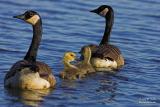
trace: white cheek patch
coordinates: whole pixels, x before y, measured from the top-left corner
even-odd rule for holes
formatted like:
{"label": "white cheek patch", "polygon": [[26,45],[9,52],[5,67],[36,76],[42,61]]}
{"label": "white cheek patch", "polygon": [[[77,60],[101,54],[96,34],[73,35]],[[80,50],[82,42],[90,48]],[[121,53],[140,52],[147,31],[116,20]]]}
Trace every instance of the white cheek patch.
{"label": "white cheek patch", "polygon": [[110,9],[106,8],[98,14],[100,14],[100,16],[105,17],[109,10]]}
{"label": "white cheek patch", "polygon": [[31,24],[34,25],[35,25],[40,18],[38,15],[35,15],[30,18],[25,21]]}

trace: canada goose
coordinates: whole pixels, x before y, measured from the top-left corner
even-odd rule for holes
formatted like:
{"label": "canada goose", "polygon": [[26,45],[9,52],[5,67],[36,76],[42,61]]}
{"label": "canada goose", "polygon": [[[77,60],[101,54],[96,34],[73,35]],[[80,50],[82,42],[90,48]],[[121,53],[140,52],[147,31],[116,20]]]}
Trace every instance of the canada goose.
{"label": "canada goose", "polygon": [[74,80],[78,78],[76,77],[81,78],[82,76],[80,72],[80,69],[76,66],[70,63],[76,59],[76,54],[73,52],[66,52],[63,57],[64,70],[61,72],[60,73],[60,77],[64,79]]}
{"label": "canada goose", "polygon": [[110,35],[112,28],[112,27],[114,20],[114,12],[111,6],[105,5],[103,5],[98,8],[91,11],[89,12],[93,12],[96,13],[101,16],[105,18],[106,20],[106,25],[104,34],[102,39],[99,45],[99,46],[92,44],[91,44],[87,46],[91,47],[92,52],[92,56],[91,61],[92,64],[96,70],[97,71],[110,71],[114,69],[118,69],[120,67],[124,65],[124,59],[120,51],[116,46],[109,44]]}
{"label": "canada goose", "polygon": [[38,50],[42,35],[42,23],[40,15],[37,12],[33,11],[26,11],[25,13],[17,16],[14,16],[14,18],[17,18],[23,20],[28,23],[32,25],[33,29],[33,35],[32,42],[28,51],[24,59],[17,62],[11,67],[9,71],[6,75],[4,81],[4,86],[7,87],[12,88],[31,89],[46,89],[54,86],[56,82],[55,78],[52,74],[52,71],[50,67],[46,64],[42,62],[38,61],[36,61],[37,52]]}
{"label": "canada goose", "polygon": [[74,80],[78,78],[81,79],[79,78],[85,77],[85,75],[90,73],[95,72],[95,70],[90,63],[91,54],[91,50],[90,47],[86,47],[88,46],[84,47],[83,46],[82,53],[84,57],[84,61],[83,59],[82,61],[75,64],[76,65],[71,64],[71,62],[76,60],[76,54],[73,52],[66,52],[64,55],[63,59],[64,69],[60,74],[61,78],[66,79]]}
{"label": "canada goose", "polygon": [[78,64],[77,65],[78,69],[79,67],[81,71],[82,74],[83,72],[83,75],[90,73],[95,72],[95,70],[92,66],[90,62],[91,56],[91,50],[89,46],[84,46],[82,49],[81,55],[82,54],[84,56],[84,60],[83,60]]}

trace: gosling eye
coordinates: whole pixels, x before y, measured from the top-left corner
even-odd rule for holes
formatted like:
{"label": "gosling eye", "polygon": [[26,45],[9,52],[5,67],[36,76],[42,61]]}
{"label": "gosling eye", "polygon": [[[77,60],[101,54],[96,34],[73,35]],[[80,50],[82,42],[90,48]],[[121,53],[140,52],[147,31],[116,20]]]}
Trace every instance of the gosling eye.
{"label": "gosling eye", "polygon": [[72,53],[70,56],[74,57],[74,55]]}
{"label": "gosling eye", "polygon": [[29,11],[28,17],[32,18],[30,17],[34,16],[34,13],[30,12]]}
{"label": "gosling eye", "polygon": [[30,16],[32,17],[34,14],[33,13],[29,13]]}

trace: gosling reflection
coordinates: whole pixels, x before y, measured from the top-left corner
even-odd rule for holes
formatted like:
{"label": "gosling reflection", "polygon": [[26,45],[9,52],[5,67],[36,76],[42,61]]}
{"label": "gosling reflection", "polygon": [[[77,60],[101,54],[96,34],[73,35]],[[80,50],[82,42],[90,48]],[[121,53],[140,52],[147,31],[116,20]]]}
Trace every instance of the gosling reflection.
{"label": "gosling reflection", "polygon": [[[112,73],[100,72],[102,73],[97,73],[97,74],[96,78],[93,78],[99,82],[96,84],[99,84],[99,88],[98,86],[96,90],[96,94],[97,94],[101,96],[101,98],[99,98],[98,102],[105,104],[106,104],[116,101],[117,98],[115,97],[117,97],[119,92],[117,91],[119,87],[119,82],[121,81],[125,82],[123,81],[128,81],[128,78],[124,76],[117,73]],[[101,79],[98,81],[98,80],[100,77]]]}
{"label": "gosling reflection", "polygon": [[7,89],[6,93],[7,91],[7,95],[8,94],[11,96],[17,97],[21,103],[22,102],[24,105],[29,106],[36,106],[36,107],[40,105],[41,102],[43,102],[45,96],[49,95],[52,91],[53,89],[36,90],[27,90],[13,89]]}

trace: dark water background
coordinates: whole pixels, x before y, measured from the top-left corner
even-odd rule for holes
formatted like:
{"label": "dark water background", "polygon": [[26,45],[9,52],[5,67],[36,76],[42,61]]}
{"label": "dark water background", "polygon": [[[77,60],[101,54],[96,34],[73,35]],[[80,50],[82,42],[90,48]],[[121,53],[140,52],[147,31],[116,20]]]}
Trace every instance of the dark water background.
{"label": "dark water background", "polygon": [[[3,107],[7,106],[10,107],[18,107],[30,105],[34,106],[49,107],[57,106],[62,107],[103,107],[107,106],[112,107],[160,107],[160,37],[160,0],[0,0],[0,106]],[[103,4],[107,4],[113,6],[115,13],[115,21],[112,32],[111,39],[111,43],[119,47],[125,57],[126,64],[117,75],[109,75],[105,73],[99,73],[91,75],[79,81],[66,81],[62,80],[57,76],[63,68],[61,59],[65,51],[73,51],[78,52],[83,45],[91,43],[99,43],[103,34],[105,24],[103,18],[95,14],[89,12],[89,10],[96,8]],[[43,20],[43,37],[37,59],[45,62],[51,66],[58,82],[54,90],[32,91],[28,91],[8,90],[4,89],[3,84],[4,77],[8,69],[17,61],[23,58],[30,44],[32,36],[32,30],[31,26],[19,20],[13,19],[12,16],[22,13],[30,8],[40,13]]]}

